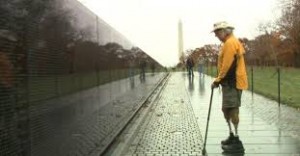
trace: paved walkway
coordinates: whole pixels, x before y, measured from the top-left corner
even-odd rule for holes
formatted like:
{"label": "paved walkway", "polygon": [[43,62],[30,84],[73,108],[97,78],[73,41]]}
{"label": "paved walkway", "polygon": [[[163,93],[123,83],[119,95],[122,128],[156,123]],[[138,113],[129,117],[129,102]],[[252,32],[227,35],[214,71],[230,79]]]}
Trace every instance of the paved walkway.
{"label": "paved walkway", "polygon": [[[242,97],[242,106],[240,109],[240,122],[239,131],[240,139],[243,141],[245,149],[245,155],[249,156],[253,155],[258,156],[278,156],[300,156],[300,112],[295,110],[295,109],[283,106],[279,109],[278,104],[274,101],[268,99],[255,93],[252,98],[251,92],[247,91],[244,91]],[[180,76],[185,78],[186,86],[188,88],[191,101],[201,132],[202,136],[204,136],[205,126],[206,126],[207,112],[209,104],[209,100],[211,92],[210,85],[213,80],[212,78],[207,76],[203,77],[196,76],[193,81],[189,81],[189,80],[185,73]],[[222,151],[220,147],[220,141],[228,136],[228,127],[223,117],[221,110],[222,93],[217,89],[215,89],[214,94],[208,138],[207,149],[209,155],[219,155]]]}
{"label": "paved walkway", "polygon": [[[201,151],[203,146],[202,139],[206,126],[207,113],[208,109],[211,90],[210,85],[212,81],[211,77],[205,76],[200,78],[195,72],[195,78],[191,79],[185,73],[172,73],[170,78],[158,100],[155,102],[140,128],[135,133],[133,140],[122,155],[201,155]],[[265,98],[256,94],[252,97],[250,92],[244,90],[242,98],[242,106],[240,109],[240,120],[239,134],[246,151],[245,155],[250,156],[254,155],[257,156],[300,156],[300,112],[288,107],[283,106],[279,109],[276,102]],[[221,112],[221,99],[222,95],[220,91],[215,89],[208,138],[207,148],[208,155],[221,155],[220,141],[228,136],[228,128]]]}
{"label": "paved walkway", "polygon": [[156,103],[150,114],[148,114],[147,118],[138,132],[135,138],[126,154],[129,155],[194,155],[200,155],[201,151],[202,143],[200,132],[195,116],[193,113],[193,109],[190,103],[189,97],[184,84],[182,78],[176,75],[172,75],[166,85],[166,87]]}

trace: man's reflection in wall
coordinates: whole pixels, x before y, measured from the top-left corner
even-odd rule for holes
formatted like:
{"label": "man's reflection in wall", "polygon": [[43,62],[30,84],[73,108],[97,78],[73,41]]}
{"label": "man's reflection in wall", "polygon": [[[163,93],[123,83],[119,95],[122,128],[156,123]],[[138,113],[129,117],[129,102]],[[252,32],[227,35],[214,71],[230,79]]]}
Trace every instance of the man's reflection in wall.
{"label": "man's reflection in wall", "polygon": [[145,75],[147,63],[145,59],[140,59],[139,61],[140,73],[140,77],[141,83],[144,83],[146,79]]}
{"label": "man's reflection in wall", "polygon": [[16,148],[17,134],[16,118],[14,97],[13,72],[13,66],[8,55],[0,47],[0,139],[0,146],[1,148],[5,148],[7,153],[13,153]]}
{"label": "man's reflection in wall", "polygon": [[130,86],[132,90],[135,86],[135,79],[134,81],[135,77],[135,61],[134,57],[130,57],[128,60],[128,64],[129,68],[128,70],[129,74]]}
{"label": "man's reflection in wall", "polygon": [[156,66],[154,62],[153,63],[152,61],[151,66],[152,75],[153,77],[155,72]]}

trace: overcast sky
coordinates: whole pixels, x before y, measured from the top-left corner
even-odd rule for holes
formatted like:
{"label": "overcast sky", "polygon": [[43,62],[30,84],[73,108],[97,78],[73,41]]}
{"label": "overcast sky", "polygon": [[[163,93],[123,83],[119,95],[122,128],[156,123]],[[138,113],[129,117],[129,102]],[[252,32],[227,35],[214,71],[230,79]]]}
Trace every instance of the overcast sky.
{"label": "overcast sky", "polygon": [[213,23],[220,21],[227,21],[236,27],[235,34],[238,37],[242,37],[253,38],[259,34],[257,28],[260,23],[270,21],[274,21],[280,14],[280,10],[278,6],[278,0],[191,0],[79,0],[96,14],[138,46],[164,66],[170,66],[175,65],[178,61],[178,31],[177,27],[179,18],[183,21],[184,44],[184,50],[203,46],[205,44],[209,44],[220,43],[211,32]]}

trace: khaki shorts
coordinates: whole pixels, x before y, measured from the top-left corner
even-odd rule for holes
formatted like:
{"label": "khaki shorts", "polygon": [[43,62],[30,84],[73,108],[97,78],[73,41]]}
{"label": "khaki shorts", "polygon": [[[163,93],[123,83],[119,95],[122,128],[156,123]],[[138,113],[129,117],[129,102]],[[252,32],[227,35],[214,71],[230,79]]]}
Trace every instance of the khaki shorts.
{"label": "khaki shorts", "polygon": [[234,87],[232,87],[227,84],[222,84],[222,94],[223,96],[222,107],[229,108],[240,107],[241,105],[241,100],[242,90],[237,89]]}
{"label": "khaki shorts", "polygon": [[222,109],[223,113],[226,120],[231,120],[234,124],[238,124],[239,122],[239,108],[241,105],[241,100],[242,90],[240,90],[227,84],[222,84],[222,95],[223,93]]}

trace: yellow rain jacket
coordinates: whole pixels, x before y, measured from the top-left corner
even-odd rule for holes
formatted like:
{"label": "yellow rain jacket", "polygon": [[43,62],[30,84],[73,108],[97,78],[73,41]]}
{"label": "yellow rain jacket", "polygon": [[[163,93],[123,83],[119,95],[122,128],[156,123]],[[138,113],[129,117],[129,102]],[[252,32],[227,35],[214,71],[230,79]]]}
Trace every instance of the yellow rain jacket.
{"label": "yellow rain jacket", "polygon": [[[216,79],[215,78],[215,82],[219,82],[219,83],[225,80],[229,80],[234,79],[235,83],[235,87],[238,89],[244,90],[248,88],[248,83],[246,70],[244,58],[245,51],[243,46],[240,42],[234,35],[230,35],[226,40],[223,45],[219,54],[218,61],[218,75]],[[230,69],[235,59],[236,57],[236,67]],[[229,74],[229,70],[232,70],[231,73],[233,72],[234,73],[230,75],[234,75],[236,77],[230,77]]]}

